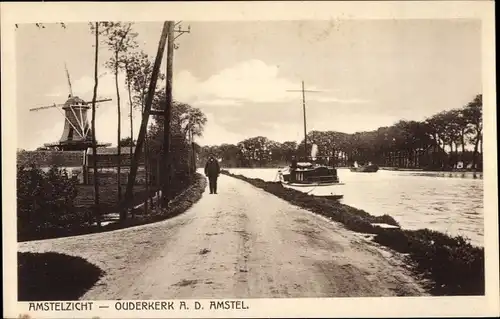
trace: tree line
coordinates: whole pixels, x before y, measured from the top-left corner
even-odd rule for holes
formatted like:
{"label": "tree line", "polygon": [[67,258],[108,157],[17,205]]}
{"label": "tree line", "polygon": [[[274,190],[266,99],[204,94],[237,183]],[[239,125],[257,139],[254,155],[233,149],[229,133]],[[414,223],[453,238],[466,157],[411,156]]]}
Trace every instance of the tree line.
{"label": "tree line", "polygon": [[228,144],[199,146],[199,154],[200,166],[211,153],[220,159],[223,165],[231,167],[260,167],[282,165],[290,161],[293,156],[300,157],[311,153],[312,143],[318,146],[318,156],[323,159],[327,158],[330,164],[338,166],[351,166],[355,162],[361,164],[370,162],[382,166],[432,169],[439,170],[456,168],[460,161],[466,167],[482,169],[483,140],[482,95],[478,94],[463,107],[440,112],[422,121],[402,120],[389,127],[381,127],[376,130],[360,132],[350,134],[334,131],[310,131],[307,135],[307,150],[304,150],[304,139],[299,143],[292,141],[287,141],[282,143],[260,136],[246,139],[236,144]]}

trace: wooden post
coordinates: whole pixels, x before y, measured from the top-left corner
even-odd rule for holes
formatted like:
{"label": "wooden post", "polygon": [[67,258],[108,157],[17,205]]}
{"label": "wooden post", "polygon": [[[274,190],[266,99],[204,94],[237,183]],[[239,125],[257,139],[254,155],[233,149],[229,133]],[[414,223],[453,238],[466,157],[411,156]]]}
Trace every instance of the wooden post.
{"label": "wooden post", "polygon": [[167,24],[168,43],[167,46],[166,85],[166,103],[164,113],[164,157],[165,155],[164,164],[166,167],[163,179],[163,206],[167,207],[170,196],[169,197],[171,173],[170,138],[170,130],[171,112],[173,101],[172,91],[173,73],[173,63],[174,41],[174,22],[170,20]]}
{"label": "wooden post", "polygon": [[[153,68],[146,101],[144,111],[142,118],[141,124],[133,159],[131,165],[130,173],[127,185],[124,201],[125,205],[132,202],[133,194],[133,187],[137,173],[138,165],[147,131],[147,126],[149,118],[150,112],[156,89],[156,85],[158,78],[159,71],[165,47],[168,33],[168,22],[164,22],[163,28],[158,47],[158,50]],[[122,216],[122,218],[126,220],[126,213]]]}
{"label": "wooden post", "polygon": [[95,22],[95,46],[94,69],[94,83],[92,103],[92,118],[91,122],[92,136],[92,145],[94,160],[93,159],[94,189],[94,214],[97,219],[98,228],[101,226],[101,216],[99,198],[99,181],[97,177],[97,151],[96,128],[96,106],[98,83],[98,59],[99,53],[98,49],[99,45],[99,22]]}

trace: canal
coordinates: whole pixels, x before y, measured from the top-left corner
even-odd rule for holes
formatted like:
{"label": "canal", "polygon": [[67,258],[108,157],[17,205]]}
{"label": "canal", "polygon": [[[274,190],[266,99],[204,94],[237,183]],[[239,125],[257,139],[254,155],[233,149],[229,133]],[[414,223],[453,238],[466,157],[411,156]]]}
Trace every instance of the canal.
{"label": "canal", "polygon": [[[460,235],[469,239],[473,245],[483,246],[484,226],[483,184],[482,178],[474,178],[472,173],[458,174],[453,174],[438,172],[426,172],[392,171],[380,170],[376,173],[354,173],[346,169],[338,169],[338,174],[341,182],[346,183],[340,186],[307,188],[303,191],[318,195],[332,193],[344,195],[342,203],[364,210],[373,215],[380,215],[387,214],[393,217],[406,229],[418,229],[427,228],[445,233],[454,236]],[[267,181],[272,181],[276,179],[277,169],[239,169],[228,169],[231,173],[243,175],[252,178],[260,178]]]}

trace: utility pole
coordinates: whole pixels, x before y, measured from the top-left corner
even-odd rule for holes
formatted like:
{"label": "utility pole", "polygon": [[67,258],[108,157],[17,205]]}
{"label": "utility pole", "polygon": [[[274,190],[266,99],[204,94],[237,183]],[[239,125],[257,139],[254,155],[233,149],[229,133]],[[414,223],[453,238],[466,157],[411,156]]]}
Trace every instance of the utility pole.
{"label": "utility pole", "polygon": [[[163,147],[164,153],[164,161],[163,165],[165,168],[163,176],[162,191],[162,199],[163,207],[167,208],[170,197],[171,164],[170,143],[171,145],[170,136],[171,111],[173,106],[173,98],[172,93],[173,83],[173,58],[174,50],[177,48],[174,40],[184,33],[190,33],[190,27],[186,30],[181,30],[180,26],[180,22],[169,21],[168,23],[167,40],[167,53],[166,76],[166,105],[163,113],[164,119],[164,143]],[[179,26],[178,30],[175,30],[175,26]],[[176,31],[179,35],[175,36]]]}
{"label": "utility pole", "polygon": [[167,60],[166,67],[166,103],[164,111],[164,141],[163,145],[164,157],[164,170],[162,188],[162,206],[166,208],[168,206],[171,174],[170,169],[171,169],[170,160],[170,132],[171,112],[173,101],[172,92],[173,70],[174,33],[174,22],[169,20],[168,25]]}
{"label": "utility pole", "polygon": [[306,119],[306,115],[305,100],[305,96],[304,81],[302,81],[302,93],[303,111],[304,130],[304,152],[305,160],[307,160],[307,138]]}

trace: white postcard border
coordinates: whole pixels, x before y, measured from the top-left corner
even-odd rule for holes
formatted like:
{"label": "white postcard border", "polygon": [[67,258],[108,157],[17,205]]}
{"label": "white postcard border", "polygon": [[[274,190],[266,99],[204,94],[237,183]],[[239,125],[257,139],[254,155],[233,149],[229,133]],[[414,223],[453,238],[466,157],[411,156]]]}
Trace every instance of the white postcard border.
{"label": "white postcard border", "polygon": [[[4,280],[4,317],[13,318],[26,314],[38,318],[88,318],[96,316],[103,317],[127,318],[148,317],[154,318],[167,317],[297,317],[340,316],[344,317],[463,316],[498,315],[499,307],[497,174],[495,71],[494,3],[489,1],[362,2],[239,2],[161,3],[157,2],[95,3],[1,3],[2,65],[2,188]],[[15,197],[15,158],[17,125],[16,121],[15,96],[16,83],[14,43],[15,39],[14,23],[51,22],[83,22],[99,20],[156,21],[170,20],[210,21],[225,20],[237,21],[246,20],[297,20],[392,19],[481,19],[483,28],[482,49],[483,57],[484,145],[488,155],[484,157],[484,185],[486,289],[486,297],[408,297],[384,298],[313,298],[291,299],[244,299],[250,309],[235,311],[183,310],[168,312],[155,311],[139,312],[113,310],[116,301],[95,301],[96,305],[108,305],[109,309],[98,309],[94,312],[63,311],[53,312],[29,312],[29,302],[17,303],[17,289]],[[185,300],[191,304],[197,300]]]}

